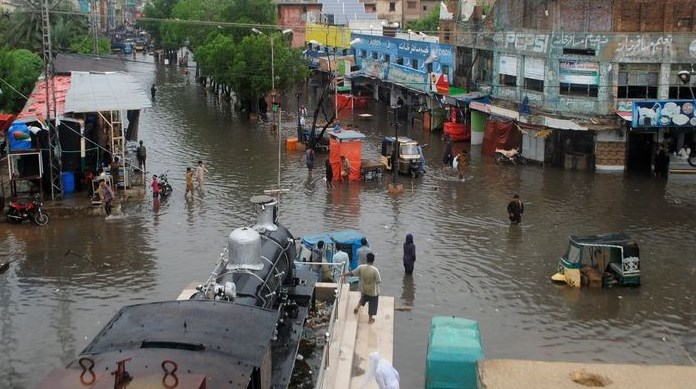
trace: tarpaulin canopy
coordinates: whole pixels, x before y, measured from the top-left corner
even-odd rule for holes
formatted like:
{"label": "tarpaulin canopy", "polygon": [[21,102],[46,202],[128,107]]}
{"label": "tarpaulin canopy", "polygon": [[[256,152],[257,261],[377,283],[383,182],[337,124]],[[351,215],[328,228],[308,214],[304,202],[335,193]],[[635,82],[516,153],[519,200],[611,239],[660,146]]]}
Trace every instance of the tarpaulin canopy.
{"label": "tarpaulin canopy", "polygon": [[361,179],[361,162],[362,158],[361,153],[362,140],[366,136],[358,131],[348,130],[344,130],[339,132],[332,132],[330,135],[330,162],[332,166],[334,180],[341,180],[341,175],[342,165],[341,156],[345,156],[348,160],[350,168],[349,181],[356,181]]}
{"label": "tarpaulin canopy", "polygon": [[519,147],[521,144],[522,135],[518,128],[514,124],[513,120],[497,120],[491,117],[487,122],[484,135],[482,150],[482,154],[489,155],[494,155],[496,149],[503,149],[508,150]]}

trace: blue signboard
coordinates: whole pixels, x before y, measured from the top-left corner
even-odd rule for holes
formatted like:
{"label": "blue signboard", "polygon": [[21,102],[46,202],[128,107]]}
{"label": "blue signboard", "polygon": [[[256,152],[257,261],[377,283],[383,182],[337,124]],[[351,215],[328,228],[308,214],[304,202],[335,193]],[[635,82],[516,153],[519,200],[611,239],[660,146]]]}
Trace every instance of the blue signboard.
{"label": "blue signboard", "polygon": [[663,127],[696,127],[696,100],[647,100],[633,102],[632,113],[632,128],[638,128]]}
{"label": "blue signboard", "polygon": [[[388,62],[390,67],[394,63],[400,58],[403,64],[411,65],[415,59],[417,62],[417,70],[424,72],[430,71],[436,73],[445,73],[450,81],[454,77],[454,48],[452,45],[421,41],[362,34],[352,34],[352,39],[361,38],[358,42],[352,46],[356,54],[356,63],[362,63],[362,58],[372,58],[384,62]],[[429,63],[433,69],[427,69]]]}
{"label": "blue signboard", "polygon": [[425,92],[429,90],[430,85],[428,82],[428,73],[408,67],[390,63],[388,73],[388,81],[416,90]]}

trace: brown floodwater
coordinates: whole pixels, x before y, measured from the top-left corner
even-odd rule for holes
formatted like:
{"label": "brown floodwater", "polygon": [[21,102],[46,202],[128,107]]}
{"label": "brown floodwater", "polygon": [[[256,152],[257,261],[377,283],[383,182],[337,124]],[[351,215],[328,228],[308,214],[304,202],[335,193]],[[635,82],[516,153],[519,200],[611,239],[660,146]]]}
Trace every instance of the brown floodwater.
{"label": "brown floodwater", "polygon": [[[441,166],[442,136],[403,126],[398,131],[426,144],[427,175],[419,179],[401,178],[405,191],[397,197],[386,192],[391,176],[379,182],[339,184],[327,191],[322,180],[323,167],[308,177],[302,152],[281,150],[281,186],[290,190],[282,199],[280,219],[296,235],[349,228],[360,230],[370,238],[383,279],[382,294],[394,296],[397,307],[413,307],[395,312],[394,365],[400,371],[403,388],[423,388],[428,329],[432,316],[451,315],[479,320],[486,357],[568,361],[693,365],[696,354],[696,259],[693,235],[696,228],[696,177],[674,175],[664,182],[649,177],[572,172],[532,165],[523,167],[498,166],[472,146],[466,182],[459,181],[454,170]],[[151,173],[168,172],[175,193],[154,212],[151,199],[123,206],[124,215],[107,221],[100,217],[54,219],[46,226],[0,224],[0,254],[12,254],[17,260],[0,279],[0,387],[33,388],[52,368],[61,367],[75,357],[120,306],[175,298],[185,285],[205,280],[232,229],[250,223],[255,215],[248,198],[277,186],[278,136],[264,125],[248,122],[176,69],[135,62],[130,68],[145,90],[154,82],[159,88],[154,106],[141,114],[140,137],[148,147],[148,167]],[[569,234],[590,234],[624,230],[638,240],[641,250],[642,287],[578,290],[550,283],[549,276],[555,272]],[[365,110],[372,118],[344,117],[364,132],[363,157],[378,157],[381,136],[393,134],[392,115],[378,102]],[[204,159],[210,172],[204,195],[184,200],[184,170]],[[405,234],[413,233],[418,254],[413,278],[405,277],[400,259]],[[521,226],[509,226],[505,206],[513,193],[519,193],[526,206]],[[283,137],[295,135],[296,115],[283,112]],[[300,89],[309,108],[315,106],[311,89]],[[289,92],[282,105],[296,110],[294,95]],[[317,166],[321,167],[326,154],[317,153]]]}

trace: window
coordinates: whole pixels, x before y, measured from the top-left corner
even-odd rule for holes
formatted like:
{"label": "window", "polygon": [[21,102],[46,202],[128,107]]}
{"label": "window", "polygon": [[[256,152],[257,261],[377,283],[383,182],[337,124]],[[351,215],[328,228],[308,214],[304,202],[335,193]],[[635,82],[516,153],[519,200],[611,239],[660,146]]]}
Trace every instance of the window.
{"label": "window", "polygon": [[427,6],[425,5],[423,5],[422,10],[425,12],[427,12]]}
{"label": "window", "polygon": [[367,58],[367,51],[365,50],[360,50],[360,57],[363,58]]}
{"label": "window", "polygon": [[544,81],[542,80],[538,80],[529,78],[525,78],[524,81],[524,85],[525,89],[542,92],[544,91]]}
{"label": "window", "polygon": [[501,86],[516,86],[516,76],[513,76],[504,74],[500,74],[499,82]]}
{"label": "window", "polygon": [[408,1],[407,4],[407,8],[410,9],[416,9],[416,7],[417,5],[415,1]]}
{"label": "window", "polygon": [[390,56],[389,54],[385,54],[384,57],[384,61],[385,63],[389,63],[390,61]]}
{"label": "window", "polygon": [[535,57],[528,56],[525,57],[524,72],[524,85],[525,89],[535,91],[544,92],[545,64],[544,59]]}
{"label": "window", "polygon": [[449,78],[449,70],[450,70],[448,65],[441,65],[441,73],[447,75]]}
{"label": "window", "polygon": [[412,59],[411,62],[411,67],[414,69],[418,69],[418,60],[416,59]]}
{"label": "window", "polygon": [[432,73],[433,69],[433,64],[431,63],[427,63],[426,66],[426,70],[428,73]]}
{"label": "window", "polygon": [[444,33],[444,40],[447,42],[449,42],[451,37],[450,30],[447,28],[445,28]]}
{"label": "window", "polygon": [[640,99],[657,99],[658,85],[659,64],[619,64],[617,98]]}
{"label": "window", "polygon": [[559,70],[559,81],[560,85],[559,94],[577,96],[594,97],[598,97],[599,73],[599,62],[568,60],[566,61],[560,61]]}
{"label": "window", "polygon": [[492,51],[484,50],[479,50],[478,53],[479,53],[477,61],[479,62],[473,66],[477,66],[476,79],[477,82],[490,83],[492,82],[493,62],[493,55]]}
{"label": "window", "polygon": [[372,58],[376,60],[378,57],[378,53],[376,52],[372,52]]}
{"label": "window", "polygon": [[404,63],[403,58],[401,57],[397,57],[396,60],[396,64],[401,65],[405,64]]}
{"label": "window", "polygon": [[584,84],[560,83],[560,89],[559,93],[562,95],[582,96],[591,97],[598,97],[598,85]]}
{"label": "window", "polygon": [[680,16],[676,21],[675,27],[675,31],[683,31],[687,32],[691,31],[693,23],[692,18],[687,16],[686,17],[682,16]]}
{"label": "window", "polygon": [[396,8],[396,3],[394,2],[390,2],[389,5],[389,11],[391,12],[395,12]]}
{"label": "window", "polygon": [[[672,64],[670,70],[670,76],[669,99],[694,99],[696,96],[696,75],[692,70],[692,64]],[[681,71],[686,71],[691,72],[692,76],[689,84],[684,84],[678,77],[678,73]]]}

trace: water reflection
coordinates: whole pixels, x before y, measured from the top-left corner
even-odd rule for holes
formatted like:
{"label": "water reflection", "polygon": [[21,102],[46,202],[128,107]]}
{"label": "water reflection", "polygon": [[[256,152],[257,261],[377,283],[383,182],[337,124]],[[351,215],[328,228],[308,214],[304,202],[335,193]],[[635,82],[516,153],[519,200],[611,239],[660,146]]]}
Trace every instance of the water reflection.
{"label": "water reflection", "polygon": [[404,275],[402,282],[402,290],[400,298],[401,307],[403,310],[410,311],[414,305],[415,295],[415,288],[414,279],[413,275]]}

